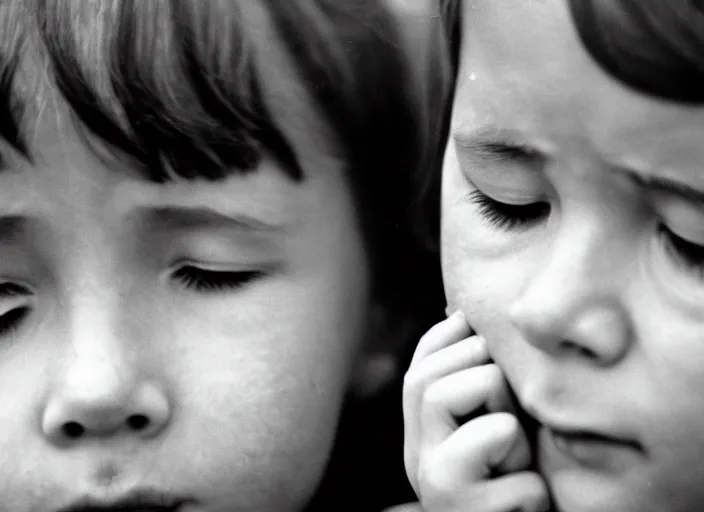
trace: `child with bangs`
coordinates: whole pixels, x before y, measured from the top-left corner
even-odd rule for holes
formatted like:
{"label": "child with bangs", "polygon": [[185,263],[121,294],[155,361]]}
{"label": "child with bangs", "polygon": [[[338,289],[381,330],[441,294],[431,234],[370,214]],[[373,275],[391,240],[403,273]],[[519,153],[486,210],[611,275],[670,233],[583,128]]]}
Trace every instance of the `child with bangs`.
{"label": "child with bangs", "polygon": [[[403,350],[433,318],[435,307],[434,259],[410,216],[419,170],[432,163],[445,79],[441,46],[426,45],[427,67],[415,67],[407,52],[410,40],[396,7],[373,0],[151,0],[31,0],[0,3],[0,395],[2,403],[0,502],[5,512],[153,510],[175,512],[377,510],[394,498],[379,496],[397,466],[385,464],[381,450],[395,432],[382,418],[370,418],[360,397],[376,396],[389,382]],[[434,17],[427,16],[428,41],[433,41]]]}

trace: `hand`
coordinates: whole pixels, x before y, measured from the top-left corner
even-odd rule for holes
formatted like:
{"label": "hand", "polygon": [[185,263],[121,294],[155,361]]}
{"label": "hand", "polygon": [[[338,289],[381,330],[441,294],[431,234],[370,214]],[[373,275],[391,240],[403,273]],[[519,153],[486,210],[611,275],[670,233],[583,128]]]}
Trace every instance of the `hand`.
{"label": "hand", "polygon": [[[425,512],[507,512],[511,511],[540,512],[549,510],[549,498],[545,483],[537,473],[528,470],[532,461],[531,449],[525,433],[516,416],[516,407],[503,374],[496,364],[491,363],[484,340],[472,333],[463,315],[456,313],[430,330],[420,341],[404,382],[403,404],[405,427],[405,461],[407,474]],[[466,423],[459,420],[472,416]]]}

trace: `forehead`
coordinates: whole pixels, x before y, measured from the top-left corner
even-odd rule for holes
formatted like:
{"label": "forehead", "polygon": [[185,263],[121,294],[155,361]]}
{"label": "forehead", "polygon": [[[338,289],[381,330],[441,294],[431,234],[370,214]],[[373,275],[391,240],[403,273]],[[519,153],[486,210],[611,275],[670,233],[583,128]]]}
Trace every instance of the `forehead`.
{"label": "forehead", "polygon": [[536,0],[528,2],[520,0],[473,0],[464,2],[464,20],[460,74],[453,117],[453,129],[471,131],[486,126],[519,131],[533,142],[554,146],[588,149],[606,159],[640,167],[679,166],[704,165],[700,149],[704,140],[704,109],[682,106],[648,97],[626,87],[603,71],[584,49],[575,30],[566,0]]}
{"label": "forehead", "polygon": [[495,112],[498,116],[514,110],[516,105],[502,107],[507,97],[518,105],[528,100],[533,104],[557,95],[564,96],[564,72],[575,70],[566,54],[575,53],[574,48],[560,52],[555,51],[554,45],[559,41],[571,40],[567,15],[561,1],[552,2],[559,12],[545,8],[545,2],[522,2],[518,0],[505,0],[497,3],[487,0],[463,1],[465,23],[463,27],[461,53],[461,73],[458,81],[459,91],[457,102],[463,108],[481,109],[476,113]]}

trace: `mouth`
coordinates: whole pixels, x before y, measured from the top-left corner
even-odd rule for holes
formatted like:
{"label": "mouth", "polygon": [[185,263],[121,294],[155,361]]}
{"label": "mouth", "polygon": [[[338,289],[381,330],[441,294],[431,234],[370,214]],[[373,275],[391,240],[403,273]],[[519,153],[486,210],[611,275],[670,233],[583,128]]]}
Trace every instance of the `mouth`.
{"label": "mouth", "polygon": [[635,450],[643,450],[642,446],[639,442],[634,440],[616,437],[609,435],[587,430],[567,430],[556,427],[550,427],[548,424],[543,426],[548,429],[552,436],[562,443],[571,443],[598,444],[620,446],[628,447]]}
{"label": "mouth", "polygon": [[598,470],[608,470],[617,471],[621,469],[625,469],[638,459],[646,456],[646,450],[640,441],[604,430],[561,425],[542,418],[536,418],[524,411],[535,432],[534,440],[540,448],[548,454],[547,460],[554,459],[555,455],[559,455],[561,459],[571,461],[582,467]]}
{"label": "mouth", "polygon": [[142,489],[111,498],[99,497],[91,497],[83,498],[56,510],[56,512],[183,512],[186,505],[190,504],[193,500],[173,496],[157,490],[147,489]]}

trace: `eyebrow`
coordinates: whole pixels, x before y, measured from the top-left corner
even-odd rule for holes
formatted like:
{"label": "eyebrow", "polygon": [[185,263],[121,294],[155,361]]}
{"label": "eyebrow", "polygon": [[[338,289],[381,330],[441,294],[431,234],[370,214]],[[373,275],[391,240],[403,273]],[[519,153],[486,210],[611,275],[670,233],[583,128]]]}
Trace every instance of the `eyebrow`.
{"label": "eyebrow", "polygon": [[615,167],[616,171],[627,176],[630,179],[642,187],[660,193],[677,196],[701,208],[704,208],[704,191],[693,187],[687,184],[677,181],[657,176],[648,176],[638,171],[620,166]]}
{"label": "eyebrow", "polygon": [[[485,126],[479,129],[466,131],[459,130],[454,136],[456,143],[462,148],[477,157],[486,161],[515,161],[519,163],[533,164],[544,161],[548,157],[541,150],[526,142],[524,137],[518,132],[491,126]],[[618,172],[625,175],[640,186],[656,192],[677,196],[699,207],[704,208],[704,191],[678,181],[656,176],[648,176],[643,173],[633,169],[617,165],[611,167]]]}
{"label": "eyebrow", "polygon": [[[171,229],[198,228],[218,226],[237,229],[256,234],[276,234],[286,232],[285,226],[264,221],[245,215],[232,215],[207,207],[196,207],[169,206],[165,207],[140,207],[137,211],[138,220],[152,227],[166,230]],[[0,245],[7,246],[15,244],[25,236],[29,225],[34,219],[23,214],[0,213]]]}
{"label": "eyebrow", "polygon": [[286,227],[281,223],[270,222],[242,214],[231,214],[208,206],[140,206],[137,211],[137,215],[140,220],[150,226],[163,229],[174,228],[197,228],[207,226],[219,226],[239,229],[245,231],[264,234],[274,234],[286,232]]}
{"label": "eyebrow", "polygon": [[517,132],[490,126],[485,126],[479,129],[467,131],[460,129],[453,136],[456,143],[464,150],[476,157],[489,162],[504,161],[514,161],[527,164],[536,164],[544,162],[547,158],[543,152],[536,147],[530,144]]}

